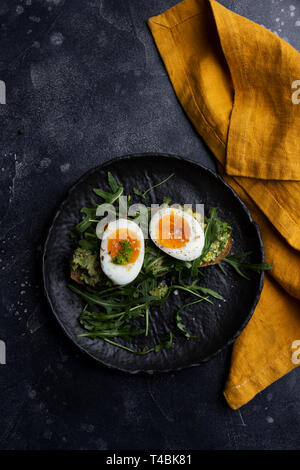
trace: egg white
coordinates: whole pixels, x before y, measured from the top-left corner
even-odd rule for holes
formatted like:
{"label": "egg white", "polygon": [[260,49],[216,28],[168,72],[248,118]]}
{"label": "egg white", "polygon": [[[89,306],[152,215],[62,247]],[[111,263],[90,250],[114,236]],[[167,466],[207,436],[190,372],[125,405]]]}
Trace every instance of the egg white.
{"label": "egg white", "polygon": [[[100,248],[100,259],[101,267],[106,276],[116,285],[124,285],[133,281],[138,275],[142,267],[144,258],[144,237],[141,229],[136,223],[127,219],[119,219],[109,223],[104,232],[103,235]],[[137,259],[133,263],[129,263],[125,265],[114,264],[111,257],[108,252],[108,239],[117,229],[127,229],[135,233],[140,243],[140,251]]]}
{"label": "egg white", "polygon": [[[192,261],[200,256],[202,252],[204,244],[204,232],[199,222],[190,214],[178,208],[166,207],[157,210],[151,219],[149,229],[150,236],[153,241],[162,251],[179,260],[186,261]],[[182,217],[189,226],[191,235],[190,238],[185,245],[179,248],[171,248],[163,246],[156,237],[159,220],[163,217],[172,213],[181,217]]]}

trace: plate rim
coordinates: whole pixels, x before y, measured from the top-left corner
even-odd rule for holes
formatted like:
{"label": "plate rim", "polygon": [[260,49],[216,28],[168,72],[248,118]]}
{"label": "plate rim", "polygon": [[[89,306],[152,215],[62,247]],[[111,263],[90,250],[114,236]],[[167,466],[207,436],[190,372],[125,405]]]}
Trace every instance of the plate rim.
{"label": "plate rim", "polygon": [[159,369],[149,369],[145,370],[141,369],[129,370],[112,364],[95,356],[81,345],[75,341],[64,324],[56,313],[47,286],[47,275],[46,260],[48,245],[57,220],[67,203],[68,198],[87,177],[97,171],[105,169],[105,167],[122,160],[131,159],[139,159],[151,157],[171,158],[191,164],[207,172],[229,190],[242,207],[250,223],[253,227],[258,238],[263,263],[265,260],[265,252],[260,230],[257,223],[253,219],[249,210],[246,205],[228,183],[222,179],[220,175],[204,165],[190,158],[185,157],[170,153],[150,152],[127,154],[115,157],[95,166],[87,171],[77,179],[67,191],[63,199],[58,206],[47,233],[46,239],[44,243],[42,258],[42,277],[45,296],[51,311],[64,333],[68,338],[83,354],[99,364],[109,369],[122,372],[129,374],[158,374],[178,371],[198,366],[212,359],[233,344],[248,324],[254,312],[260,298],[264,283],[264,270],[260,274],[260,278],[257,292],[255,296],[251,307],[247,316],[240,327],[236,332],[226,343],[213,353],[206,357],[196,362],[178,367],[161,370]]}

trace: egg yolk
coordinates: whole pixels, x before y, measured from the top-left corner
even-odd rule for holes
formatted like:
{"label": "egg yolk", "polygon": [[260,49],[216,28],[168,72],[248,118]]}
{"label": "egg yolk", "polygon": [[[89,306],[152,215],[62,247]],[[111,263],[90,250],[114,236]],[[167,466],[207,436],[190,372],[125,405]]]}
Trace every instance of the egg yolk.
{"label": "egg yolk", "polygon": [[189,225],[187,221],[182,217],[176,214],[172,213],[164,216],[159,220],[156,236],[159,243],[163,246],[167,248],[175,249],[180,248],[186,245],[190,238],[191,234],[191,230]]}
{"label": "egg yolk", "polygon": [[107,245],[108,252],[111,258],[115,258],[118,254],[120,250],[121,246],[119,242],[126,240],[130,243],[131,248],[132,252],[132,255],[128,261],[128,263],[134,263],[137,259],[139,255],[140,251],[141,245],[140,241],[136,233],[131,230],[125,228],[121,228],[123,229],[118,229],[113,233],[109,236],[108,240]]}

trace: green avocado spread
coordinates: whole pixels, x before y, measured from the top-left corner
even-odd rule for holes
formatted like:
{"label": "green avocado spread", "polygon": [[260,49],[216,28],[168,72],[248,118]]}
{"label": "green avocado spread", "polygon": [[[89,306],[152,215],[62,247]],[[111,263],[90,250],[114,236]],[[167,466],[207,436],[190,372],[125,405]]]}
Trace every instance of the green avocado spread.
{"label": "green avocado spread", "polygon": [[169,289],[168,286],[164,285],[161,282],[158,286],[149,291],[150,294],[159,298],[160,299],[164,298],[167,294]]}
{"label": "green avocado spread", "polygon": [[100,264],[98,257],[98,252],[93,252],[90,250],[79,247],[74,251],[71,263],[71,268],[79,273],[79,280],[83,281],[86,285],[94,286],[103,280],[103,273],[101,269]]}
{"label": "green avocado spread", "polygon": [[[217,219],[218,224],[218,231],[216,240],[212,243],[208,252],[203,259],[201,263],[206,263],[213,262],[222,252],[226,246],[231,235],[231,228],[228,223]],[[203,227],[204,231],[205,231],[207,223],[203,222],[203,217],[201,213],[195,212],[191,210],[186,211],[191,214]]]}
{"label": "green avocado spread", "polygon": [[[218,224],[219,230],[217,235],[217,239],[212,243],[208,252],[203,259],[202,262],[205,263],[213,262],[222,252],[226,246],[230,237],[231,233],[231,227],[225,222],[218,220]],[[206,224],[204,224],[204,229],[206,226]]]}

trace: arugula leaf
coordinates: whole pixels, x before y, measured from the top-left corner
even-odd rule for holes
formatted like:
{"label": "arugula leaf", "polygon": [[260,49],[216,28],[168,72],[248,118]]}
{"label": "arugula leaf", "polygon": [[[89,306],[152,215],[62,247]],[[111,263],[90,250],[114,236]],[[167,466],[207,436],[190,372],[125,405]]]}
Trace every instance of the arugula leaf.
{"label": "arugula leaf", "polygon": [[153,352],[157,353],[158,352],[162,349],[170,349],[172,346],[173,339],[173,335],[172,331],[169,331],[169,338],[164,341],[157,345],[156,345],[149,349],[144,348],[141,353],[143,355]]}
{"label": "arugula leaf", "polygon": [[185,304],[178,309],[175,315],[176,324],[179,330],[183,333],[185,337],[189,339],[192,338],[196,338],[196,336],[191,336],[189,332],[187,332],[186,327],[183,323],[182,321],[182,317],[180,315],[183,310],[188,307],[192,305],[194,305],[202,301],[204,299],[199,299],[201,300],[198,300]]}
{"label": "arugula leaf", "polygon": [[81,239],[78,243],[81,248],[88,249],[92,251],[93,252],[97,251],[99,247],[98,241],[97,240],[93,240]]}
{"label": "arugula leaf", "polygon": [[111,172],[108,172],[108,182],[111,189],[113,193],[116,193],[118,190],[120,185],[118,184],[116,180],[113,176]]}
{"label": "arugula leaf", "polygon": [[146,200],[146,196],[151,190],[156,188],[165,183],[175,175],[175,173],[172,173],[166,178],[162,181],[150,187],[146,190],[143,192],[138,189],[139,188],[134,187],[133,190],[134,194],[135,194],[140,197],[145,204]]}
{"label": "arugula leaf", "polygon": [[119,198],[123,193],[123,186],[119,184],[118,183],[110,171],[107,175],[108,179],[108,183],[112,191],[112,193],[110,193],[101,189],[95,188],[93,189],[94,193],[104,199],[106,203],[111,204],[112,204],[119,199]]}
{"label": "arugula leaf", "polygon": [[102,298],[101,297],[97,295],[90,292],[86,292],[83,288],[75,286],[71,284],[70,283],[69,287],[72,291],[78,294],[90,305],[97,305],[105,307],[112,308],[126,307],[128,306],[128,302],[119,302],[111,300],[112,301],[100,299]]}
{"label": "arugula leaf", "polygon": [[222,264],[222,262],[219,262],[218,265],[219,268],[226,277],[227,273],[225,269]]}
{"label": "arugula leaf", "polygon": [[244,252],[246,253],[234,254],[227,257],[222,260],[223,261],[228,264],[242,277],[246,279],[250,279],[241,271],[241,268],[254,271],[255,272],[259,272],[267,270],[271,270],[274,266],[266,263],[251,263],[246,261],[242,261],[252,252]]}
{"label": "arugula leaf", "polygon": [[81,234],[91,226],[93,222],[91,221],[95,216],[96,218],[96,208],[89,208],[83,207],[80,212],[86,214],[86,217],[80,222],[76,225],[72,232],[72,236],[75,237]]}
{"label": "arugula leaf", "polygon": [[[69,287],[72,291],[78,294],[90,305],[97,305],[102,306],[106,308],[113,309],[120,309],[120,307],[129,307],[133,305],[136,305],[128,310],[132,310],[137,307],[136,303],[137,304],[145,305],[145,301],[157,300],[157,298],[153,296],[149,296],[145,298],[141,298],[124,301],[102,299],[101,296],[94,293],[88,292],[83,288],[75,286],[70,283]],[[125,312],[120,312],[120,315],[124,313]]]}
{"label": "arugula leaf", "polygon": [[172,346],[173,339],[173,335],[172,331],[169,331],[169,334],[168,339],[148,349],[145,348],[140,351],[135,350],[124,345],[110,340],[106,338],[103,338],[105,341],[113,345],[128,351],[134,354],[139,355],[145,355],[154,352],[156,353],[163,349],[170,349]]}
{"label": "arugula leaf", "polygon": [[[202,300],[206,300],[209,303],[213,304],[213,303],[207,296],[203,296],[196,292],[196,290],[200,288],[198,286],[197,289],[192,285],[183,285],[185,286],[179,285],[172,285],[171,288],[177,290],[182,290],[186,292],[190,293],[199,298]],[[210,291],[213,292],[215,291]],[[203,287],[202,289],[204,289]],[[216,292],[215,294],[217,294]]]}
{"label": "arugula leaf", "polygon": [[127,339],[132,336],[137,336],[145,333],[143,329],[133,329],[124,327],[123,329],[117,328],[109,330],[94,331],[85,333],[80,333],[76,336],[79,337],[88,337],[93,339],[96,338],[100,338],[104,339],[108,337],[122,337],[126,339]]}
{"label": "arugula leaf", "polygon": [[140,197],[141,197],[142,200],[145,204],[146,200],[144,193],[141,192],[138,188],[134,187],[133,190],[134,194]]}
{"label": "arugula leaf", "polygon": [[171,202],[172,199],[169,197],[164,197],[163,199],[163,203],[167,205]]}
{"label": "arugula leaf", "polygon": [[201,254],[198,258],[193,261],[192,266],[191,273],[192,277],[196,276],[199,265],[204,257],[206,256],[209,251],[211,244],[216,240],[218,232],[217,215],[217,208],[212,208],[210,211],[210,216],[207,222],[207,225],[205,231],[205,239],[203,249]]}
{"label": "arugula leaf", "polygon": [[193,288],[200,291],[205,294],[207,294],[215,298],[220,300],[224,300],[224,298],[217,292],[209,288],[201,287],[202,286],[198,286]]}
{"label": "arugula leaf", "polygon": [[116,192],[115,193],[111,193],[104,191],[105,190],[95,188],[93,189],[94,193],[104,199],[106,203],[111,204],[112,204],[122,195],[123,191],[123,186],[119,186]]}

